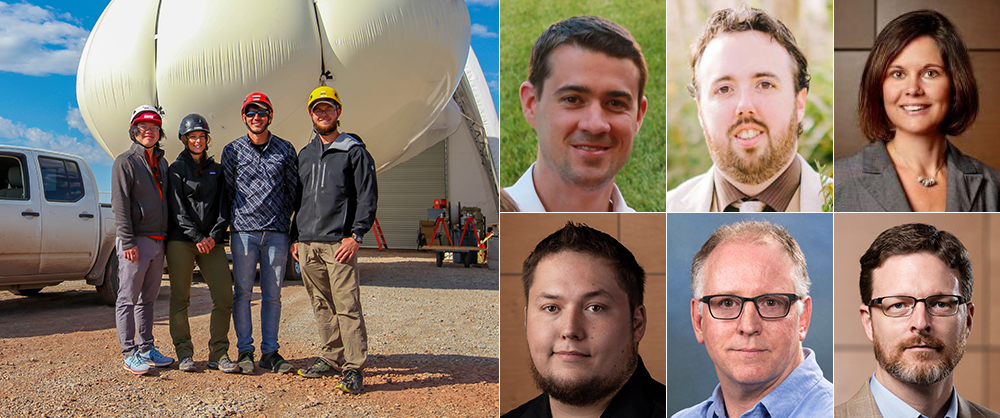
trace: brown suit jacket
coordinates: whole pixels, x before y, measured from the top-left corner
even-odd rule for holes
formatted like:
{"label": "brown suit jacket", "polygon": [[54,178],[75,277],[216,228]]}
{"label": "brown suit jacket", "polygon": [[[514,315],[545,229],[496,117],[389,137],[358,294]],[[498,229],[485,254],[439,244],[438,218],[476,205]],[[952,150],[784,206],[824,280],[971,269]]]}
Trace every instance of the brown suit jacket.
{"label": "brown suit jacket", "polygon": [[[869,382],[866,380],[862,387],[851,399],[844,403],[835,407],[835,418],[882,418],[882,417],[869,386]],[[1000,418],[1000,414],[994,412],[982,406],[958,396],[958,418]]]}

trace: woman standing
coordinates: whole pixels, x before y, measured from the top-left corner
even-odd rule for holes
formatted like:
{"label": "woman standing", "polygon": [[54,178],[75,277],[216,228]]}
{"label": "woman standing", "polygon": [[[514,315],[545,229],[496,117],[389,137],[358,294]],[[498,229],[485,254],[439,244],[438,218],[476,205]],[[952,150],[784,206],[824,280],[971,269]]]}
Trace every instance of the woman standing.
{"label": "woman standing", "polygon": [[209,289],[213,303],[211,314],[208,368],[221,370],[226,373],[236,373],[240,368],[228,358],[229,343],[228,338],[233,297],[232,278],[223,244],[230,222],[222,215],[222,167],[206,154],[211,140],[208,122],[199,114],[189,114],[180,122],[179,137],[185,148],[169,168],[169,222],[167,252],[171,290],[169,323],[176,354],[180,358],[179,369],[183,371],[195,371],[194,352],[188,319],[193,269],[196,260]]}
{"label": "woman standing", "polygon": [[861,130],[871,143],[858,153],[835,162],[835,211],[997,211],[1000,207],[1000,172],[964,154],[948,140],[948,136],[958,136],[973,124],[978,112],[978,90],[966,46],[950,21],[936,11],[920,10],[904,14],[891,21],[879,34],[865,64],[858,100],[858,114]]}

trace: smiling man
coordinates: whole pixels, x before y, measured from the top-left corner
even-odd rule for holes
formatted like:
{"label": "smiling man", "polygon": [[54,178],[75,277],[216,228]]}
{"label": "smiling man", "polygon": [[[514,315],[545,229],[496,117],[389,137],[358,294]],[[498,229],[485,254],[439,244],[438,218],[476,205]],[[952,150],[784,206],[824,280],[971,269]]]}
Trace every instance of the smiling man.
{"label": "smiling man", "polygon": [[861,258],[860,289],[862,303],[859,309],[863,328],[869,340],[873,342],[875,355],[878,365],[871,379],[847,402],[836,407],[835,416],[847,418],[908,417],[951,418],[996,417],[1000,415],[958,396],[954,386],[954,369],[962,358],[972,329],[975,307],[971,302],[974,282],[971,262],[964,246],[954,235],[925,224],[905,224],[888,229],[880,234]]}
{"label": "smiling man", "polygon": [[647,101],[643,94],[647,78],[647,68],[641,49],[629,32],[614,22],[599,17],[584,16],[569,18],[556,23],[543,32],[532,48],[528,80],[520,86],[520,98],[524,116],[535,129],[538,137],[537,159],[514,185],[503,190],[517,206],[514,210],[529,212],[634,212],[626,203],[614,181],[616,175],[627,162],[647,108]]}
{"label": "smiling man", "polygon": [[719,382],[713,393],[706,401],[677,413],[674,418],[777,417],[829,417],[833,408],[833,384],[824,378],[813,351],[802,347],[811,320],[812,300],[809,294],[810,281],[804,256],[797,243],[783,227],[762,221],[746,221],[720,227],[712,234],[693,259],[691,270],[693,298],[690,303],[691,320],[697,341],[704,345],[715,366]]}
{"label": "smiling man", "polygon": [[542,240],[524,262],[522,276],[526,300],[525,329],[531,360],[531,373],[543,394],[505,414],[505,418],[530,417],[665,417],[665,386],[651,378],[638,353],[638,346],[646,330],[646,311],[643,302],[645,273],[630,251],[611,236],[584,225],[569,224]]}
{"label": "smiling man", "polygon": [[744,7],[720,10],[710,17],[708,25],[694,46],[691,62],[693,78],[689,89],[697,104],[699,121],[714,165],[707,172],[686,181],[667,194],[667,212],[708,212],[737,211],[750,212],[821,211],[824,202],[821,178],[797,152],[798,140],[804,115],[810,78],[806,58],[799,49],[793,35],[785,25],[762,10]]}

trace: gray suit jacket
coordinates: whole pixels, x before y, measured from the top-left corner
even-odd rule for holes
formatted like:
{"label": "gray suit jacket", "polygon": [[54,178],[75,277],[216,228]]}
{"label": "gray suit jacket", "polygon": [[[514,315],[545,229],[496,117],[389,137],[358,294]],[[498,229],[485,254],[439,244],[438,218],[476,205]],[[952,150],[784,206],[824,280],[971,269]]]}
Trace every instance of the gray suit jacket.
{"label": "gray suit jacket", "polygon": [[[912,212],[884,142],[878,141],[865,146],[859,153],[834,161],[834,204],[836,212]],[[1000,211],[1000,171],[964,154],[948,141],[946,155],[948,183],[946,210],[950,212],[991,212]]]}
{"label": "gray suit jacket", "polygon": [[[882,417],[869,386],[869,382],[866,380],[861,389],[851,399],[844,403],[835,407],[834,414],[835,418],[882,418]],[[982,406],[958,396],[958,418],[998,418],[1000,415]]]}

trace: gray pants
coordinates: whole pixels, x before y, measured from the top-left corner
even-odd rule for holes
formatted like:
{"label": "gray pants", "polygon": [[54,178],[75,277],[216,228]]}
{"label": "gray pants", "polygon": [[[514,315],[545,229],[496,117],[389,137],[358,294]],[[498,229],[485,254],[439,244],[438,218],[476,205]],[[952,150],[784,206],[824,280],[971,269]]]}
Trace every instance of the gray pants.
{"label": "gray pants", "polygon": [[[138,250],[138,260],[134,263],[124,258],[121,246],[120,239],[116,240],[116,247],[119,260],[119,289],[116,302],[116,326],[123,356],[127,358],[137,351],[146,352],[152,348],[154,341],[152,329],[154,320],[154,304],[160,288],[164,261],[164,241],[138,235],[135,240]],[[139,345],[135,342],[136,330],[139,335]]]}

